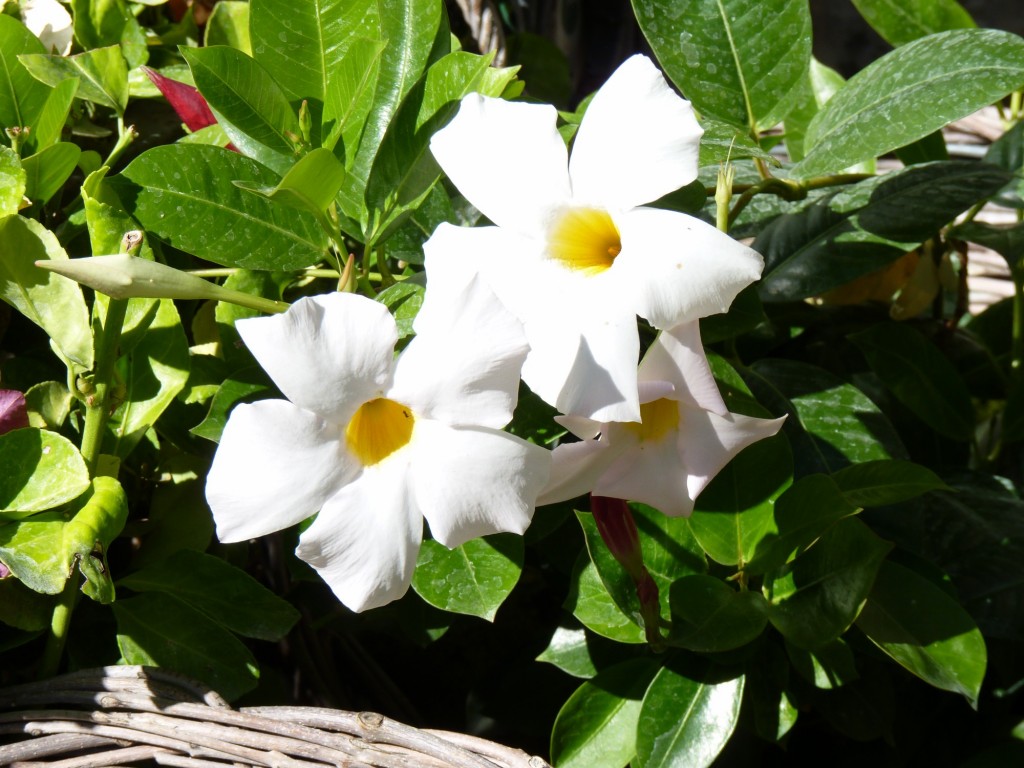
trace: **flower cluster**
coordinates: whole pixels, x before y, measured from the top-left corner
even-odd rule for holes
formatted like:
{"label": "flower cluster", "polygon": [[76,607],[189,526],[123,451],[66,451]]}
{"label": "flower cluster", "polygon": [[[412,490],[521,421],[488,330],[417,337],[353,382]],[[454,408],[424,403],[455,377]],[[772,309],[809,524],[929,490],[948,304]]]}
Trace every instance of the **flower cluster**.
{"label": "flower cluster", "polygon": [[[426,518],[432,537],[451,548],[480,535],[526,530],[536,506],[587,494],[641,501],[672,515],[689,515],[700,490],[746,445],[777,432],[781,422],[730,414],[722,400],[701,347],[697,319],[727,310],[737,293],[761,275],[760,255],[697,218],[645,205],[696,179],[701,131],[689,103],[674,93],[648,58],[636,55],[622,65],[592,99],[569,156],[551,107],[469,95],[450,124],[433,136],[430,149],[449,178],[494,226],[440,226],[424,247],[428,290],[414,325],[416,336],[396,358],[397,327],[383,305],[346,293],[302,299],[283,315],[238,322],[239,334],[288,400],[267,400],[233,410],[209,475],[207,494],[222,541],[238,541],[272,532],[317,515],[301,535],[297,555],[317,569],[343,603],[357,612],[401,597],[409,586]],[[512,418],[520,379],[563,414],[558,420],[579,439],[548,451],[501,431]],[[661,331],[641,363],[637,315]]]}

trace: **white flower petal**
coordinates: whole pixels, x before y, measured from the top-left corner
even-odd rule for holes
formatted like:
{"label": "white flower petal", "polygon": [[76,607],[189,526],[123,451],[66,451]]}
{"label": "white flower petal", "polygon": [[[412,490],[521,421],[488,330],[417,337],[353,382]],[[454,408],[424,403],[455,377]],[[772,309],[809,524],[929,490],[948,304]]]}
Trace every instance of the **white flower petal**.
{"label": "white flower petal", "polygon": [[422,536],[422,519],[412,500],[407,478],[408,460],[395,458],[364,469],[362,475],[326,502],[319,516],[300,538],[297,555],[316,569],[342,603],[357,612],[384,605],[404,595],[410,584]]}
{"label": "white flower petal", "polygon": [[206,496],[215,520],[218,538],[225,542],[241,541],[286,528],[315,514],[329,497],[356,471],[343,446],[343,434],[338,426],[281,399],[238,405],[230,415],[207,478]]}
{"label": "white flower petal", "polygon": [[[699,322],[691,321],[660,332],[654,342],[648,349],[640,365],[638,375],[639,381],[648,385],[658,382],[668,382],[673,386],[674,394],[670,397],[723,416],[727,409],[716,384],[700,339]],[[655,395],[651,400],[668,395]]]}
{"label": "white flower petal", "polygon": [[427,520],[434,538],[450,548],[458,546],[473,538],[500,532],[523,533],[531,521],[537,496],[549,478],[551,455],[549,451],[503,432],[483,428],[449,427],[438,422],[422,422],[417,425],[411,460],[414,474],[414,491],[419,506]]}
{"label": "white flower petal", "polygon": [[638,421],[640,417],[637,384],[639,341],[635,317],[632,313],[626,315],[608,308],[594,312],[571,302],[567,296],[567,305],[549,305],[546,316],[539,314],[527,320],[525,326],[531,348],[523,368],[523,379],[535,394],[565,414],[583,416],[598,421]]}
{"label": "white flower petal", "polygon": [[685,408],[683,417],[685,421],[684,434],[680,441],[681,456],[688,473],[688,491],[691,498],[695,498],[720,470],[742,450],[753,443],[776,434],[786,418],[764,419],[729,413],[720,415],[697,409]]}
{"label": "white flower petal", "polygon": [[534,234],[542,231],[552,209],[565,203],[570,196],[567,150],[556,128],[557,113],[552,106],[510,102],[471,93],[463,99],[456,117],[443,129],[433,135],[430,145],[435,159],[462,194],[495,224],[525,234]]}
{"label": "white flower petal", "polygon": [[726,311],[739,291],[759,278],[764,267],[761,255],[700,219],[673,211],[648,208],[639,208],[617,216],[615,222],[621,234],[622,250],[605,276],[620,282],[634,299],[633,309],[657,328],[662,329]]}
{"label": "white flower petal", "polygon": [[[627,450],[623,450],[594,486],[592,492],[597,495],[640,502],[653,507],[670,516],[689,515],[693,508],[693,498],[688,489],[688,471],[678,446],[683,440],[692,441],[689,429],[690,424],[681,425],[681,432],[667,435],[661,440],[647,440],[638,444],[634,442]],[[608,438],[610,445],[631,440],[624,427],[613,425]],[[701,451],[708,446],[699,445]]]}
{"label": "white flower petal", "polygon": [[298,406],[345,425],[360,404],[381,395],[390,385],[397,331],[393,318],[384,306],[365,297],[349,294],[335,293],[300,299],[283,314],[237,321],[237,328],[248,348],[287,398]]}
{"label": "white flower petal", "polygon": [[61,55],[67,55],[72,48],[73,26],[72,17],[58,0],[20,0],[19,7],[22,20],[26,27],[41,41],[48,51]]}
{"label": "white flower petal", "polygon": [[452,425],[476,425],[500,429],[510,421],[517,401],[520,375],[528,348],[522,325],[498,300],[494,293],[476,276],[472,276],[461,291],[440,301],[428,287],[427,298],[414,323],[417,336],[402,353],[395,366],[395,383],[390,395],[397,401],[407,403],[420,415]]}
{"label": "white flower petal", "polygon": [[573,145],[570,172],[574,201],[612,209],[627,209],[653,201],[674,190],[693,181],[697,177],[699,144],[703,132],[695,119],[691,105],[674,92],[651,61],[643,55],[635,55],[623,63],[595,95],[587,109]]}
{"label": "white flower petal", "polygon": [[606,440],[588,439],[557,446],[552,452],[551,477],[537,500],[538,506],[546,505],[568,500],[590,493],[601,477],[621,453],[625,443],[620,443],[614,446],[608,444]]}

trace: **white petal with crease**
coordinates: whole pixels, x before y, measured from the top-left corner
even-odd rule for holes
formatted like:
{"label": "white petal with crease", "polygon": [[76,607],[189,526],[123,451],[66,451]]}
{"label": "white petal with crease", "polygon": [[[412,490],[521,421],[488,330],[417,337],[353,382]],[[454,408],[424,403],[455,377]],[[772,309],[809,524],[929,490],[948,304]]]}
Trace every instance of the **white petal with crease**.
{"label": "white petal with crease", "polygon": [[[656,382],[667,382],[673,386],[674,398],[693,406],[709,410],[723,416],[727,410],[711,371],[700,337],[699,322],[693,321],[660,332],[653,343],[648,349],[640,366],[638,376],[639,381],[650,385]],[[665,395],[658,395],[651,400]]]}
{"label": "white petal with crease", "polygon": [[241,541],[286,528],[315,514],[329,497],[357,470],[343,446],[343,433],[339,427],[285,401],[268,400],[237,406],[231,413],[207,479],[206,494],[216,525],[218,538],[225,542]]}

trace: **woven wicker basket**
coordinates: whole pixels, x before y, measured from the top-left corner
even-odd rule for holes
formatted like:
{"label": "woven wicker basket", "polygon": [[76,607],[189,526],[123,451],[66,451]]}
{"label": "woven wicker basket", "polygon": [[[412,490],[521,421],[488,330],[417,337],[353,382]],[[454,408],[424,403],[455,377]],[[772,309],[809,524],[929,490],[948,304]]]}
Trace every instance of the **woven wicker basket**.
{"label": "woven wicker basket", "polygon": [[190,680],[156,668],[133,666],[115,666],[72,673],[43,682],[0,690],[0,766],[82,768],[118,765],[164,765],[188,768],[222,768],[227,765],[279,768],[319,768],[325,765],[366,768],[550,768],[544,760],[484,739],[461,734],[417,729],[373,713],[301,707],[264,707],[232,709],[219,695]]}

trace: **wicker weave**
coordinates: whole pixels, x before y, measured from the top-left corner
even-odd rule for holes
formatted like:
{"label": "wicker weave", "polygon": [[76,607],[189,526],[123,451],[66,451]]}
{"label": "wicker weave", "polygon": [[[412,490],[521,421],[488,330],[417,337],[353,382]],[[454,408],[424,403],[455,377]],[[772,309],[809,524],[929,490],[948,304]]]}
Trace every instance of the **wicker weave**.
{"label": "wicker weave", "polygon": [[188,768],[222,768],[226,766],[265,766],[273,768],[312,768],[326,765],[367,768],[550,768],[543,759],[479,738],[461,734],[417,729],[373,713],[301,707],[265,707],[232,709],[221,696],[192,681],[153,667],[115,666],[69,674],[43,682],[0,690],[0,766],[45,766],[65,768],[97,768],[115,765],[164,765]]}

